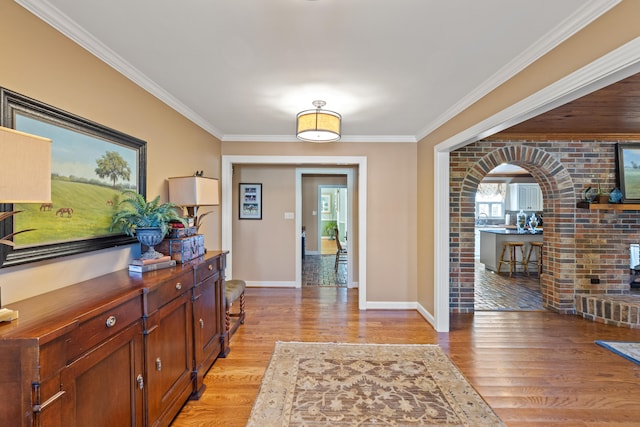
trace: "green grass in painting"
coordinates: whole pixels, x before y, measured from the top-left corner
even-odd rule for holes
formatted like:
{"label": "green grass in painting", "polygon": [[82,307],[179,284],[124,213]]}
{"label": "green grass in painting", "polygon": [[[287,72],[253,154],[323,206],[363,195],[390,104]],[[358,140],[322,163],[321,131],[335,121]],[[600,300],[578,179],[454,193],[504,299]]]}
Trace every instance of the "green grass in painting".
{"label": "green grass in painting", "polygon": [[[16,204],[13,209],[24,211],[14,216],[14,230],[21,230],[31,228],[36,230],[16,235],[14,239],[17,246],[25,246],[46,244],[85,239],[114,234],[109,232],[112,217],[121,191],[115,189],[91,184],[56,180],[52,180],[52,194],[53,208],[49,210],[41,210],[40,204]],[[56,214],[60,208],[73,208],[72,216]],[[113,205],[109,205],[107,201],[112,201]]]}
{"label": "green grass in painting", "polygon": [[640,199],[640,169],[634,168],[625,168],[624,171],[625,193],[625,197],[629,199]]}

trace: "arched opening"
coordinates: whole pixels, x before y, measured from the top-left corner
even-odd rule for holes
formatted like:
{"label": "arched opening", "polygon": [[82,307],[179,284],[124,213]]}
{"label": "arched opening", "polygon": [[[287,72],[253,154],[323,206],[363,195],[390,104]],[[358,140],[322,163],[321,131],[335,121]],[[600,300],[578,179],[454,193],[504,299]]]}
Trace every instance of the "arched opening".
{"label": "arched opening", "polygon": [[451,308],[453,312],[474,312],[474,244],[467,244],[475,241],[475,196],[480,182],[493,169],[504,162],[526,168],[539,184],[545,201],[544,212],[545,235],[544,240],[543,271],[540,277],[540,284],[543,304],[545,308],[564,313],[575,313],[575,290],[573,278],[575,274],[575,209],[574,188],[571,177],[565,167],[546,150],[517,143],[505,147],[503,142],[500,147],[481,141],[449,154],[452,169],[461,170],[459,181],[451,178],[450,205],[451,209],[450,228],[451,241],[450,292]]}
{"label": "arched opening", "polygon": [[[527,169],[508,163],[503,163],[490,171],[479,184],[475,200],[475,248],[474,311],[536,311],[543,310],[540,284],[541,262],[544,244],[543,225],[543,216],[544,199],[539,185]],[[525,224],[524,230],[518,230],[518,218],[524,218]],[[515,263],[503,262],[515,256]],[[523,245],[511,247],[511,243]]]}

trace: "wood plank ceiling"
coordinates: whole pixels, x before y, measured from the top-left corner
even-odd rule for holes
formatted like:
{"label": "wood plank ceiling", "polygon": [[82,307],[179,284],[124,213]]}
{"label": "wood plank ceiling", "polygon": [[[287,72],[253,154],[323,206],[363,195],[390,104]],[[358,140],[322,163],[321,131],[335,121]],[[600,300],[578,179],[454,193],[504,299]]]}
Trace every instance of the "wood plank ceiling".
{"label": "wood plank ceiling", "polygon": [[491,136],[490,139],[515,139],[550,140],[563,138],[580,139],[622,140],[640,140],[640,74],[636,74],[548,112],[542,114]]}

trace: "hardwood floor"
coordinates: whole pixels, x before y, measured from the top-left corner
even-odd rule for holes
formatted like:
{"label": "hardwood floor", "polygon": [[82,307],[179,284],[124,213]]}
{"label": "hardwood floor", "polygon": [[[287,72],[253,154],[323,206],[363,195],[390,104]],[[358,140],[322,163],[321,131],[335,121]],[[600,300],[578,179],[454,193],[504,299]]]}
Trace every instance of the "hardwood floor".
{"label": "hardwood floor", "polygon": [[321,254],[324,255],[336,254],[337,249],[337,245],[335,240],[330,240],[329,238],[323,237],[321,240]]}
{"label": "hardwood floor", "polygon": [[594,323],[578,317],[542,311],[527,312],[501,311],[459,315],[451,315],[451,333],[438,333],[414,310],[370,310],[359,312],[357,306],[357,289],[309,287],[301,289],[248,288],[246,292],[247,320],[231,339],[231,351],[226,359],[218,359],[205,378],[207,388],[200,400],[188,402],[173,423],[173,427],[194,426],[245,426],[263,374],[276,341],[312,341],[378,343],[437,343],[444,349],[469,381],[509,426],[568,426],[637,425],[640,418],[640,366],[633,363],[595,344],[594,340],[640,341],[640,331]]}

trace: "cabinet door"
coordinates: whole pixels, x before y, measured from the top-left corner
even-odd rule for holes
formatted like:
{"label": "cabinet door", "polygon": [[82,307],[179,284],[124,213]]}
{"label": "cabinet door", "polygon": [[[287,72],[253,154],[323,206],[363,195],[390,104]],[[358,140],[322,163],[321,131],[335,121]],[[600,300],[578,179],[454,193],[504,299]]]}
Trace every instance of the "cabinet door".
{"label": "cabinet door", "polygon": [[143,402],[144,398],[142,325],[139,321],[115,335],[102,344],[94,348],[62,370],[62,383],[65,393],[62,399],[64,425],[71,427],[84,427],[143,426]]}
{"label": "cabinet door", "polygon": [[542,210],[542,194],[540,188],[538,184],[518,184],[518,208],[527,211],[538,211]]}
{"label": "cabinet door", "polygon": [[168,425],[194,390],[192,378],[193,366],[192,314],[191,307],[190,292],[185,292],[162,307],[148,319],[146,365],[147,369],[148,421],[148,426],[163,425]]}
{"label": "cabinet door", "polygon": [[204,391],[203,386],[203,380],[204,376],[222,350],[223,315],[222,310],[223,297],[222,292],[222,284],[220,276],[217,271],[215,274],[202,281],[194,290],[195,348],[195,356],[197,375],[195,388],[197,397]]}

